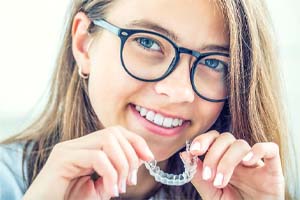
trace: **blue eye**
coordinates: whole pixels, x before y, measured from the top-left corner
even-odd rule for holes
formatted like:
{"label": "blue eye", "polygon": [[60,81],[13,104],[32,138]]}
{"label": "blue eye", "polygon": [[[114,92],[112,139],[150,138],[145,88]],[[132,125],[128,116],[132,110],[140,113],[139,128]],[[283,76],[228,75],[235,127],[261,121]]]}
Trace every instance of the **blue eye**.
{"label": "blue eye", "polygon": [[217,68],[219,66],[220,62],[219,60],[213,59],[206,59],[205,61],[205,65],[206,65],[211,68]]}
{"label": "blue eye", "polygon": [[136,40],[140,45],[146,49],[157,51],[160,51],[161,49],[159,45],[156,41],[149,38],[145,38],[139,37],[141,38],[137,38]]}
{"label": "blue eye", "polygon": [[220,71],[220,72],[225,70],[227,66],[228,65],[224,62],[217,59],[211,58],[209,58],[205,59],[205,58],[198,63],[206,66],[215,71]]}

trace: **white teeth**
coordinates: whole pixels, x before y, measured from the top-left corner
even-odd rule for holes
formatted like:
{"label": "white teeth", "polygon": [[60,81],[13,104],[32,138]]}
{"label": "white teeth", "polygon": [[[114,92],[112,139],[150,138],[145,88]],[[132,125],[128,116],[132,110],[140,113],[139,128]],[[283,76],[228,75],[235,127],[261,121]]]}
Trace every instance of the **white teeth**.
{"label": "white teeth", "polygon": [[156,114],[154,119],[154,123],[160,126],[164,125],[163,124],[164,118],[162,115],[158,114]]}
{"label": "white teeth", "polygon": [[165,118],[163,122],[163,126],[169,128],[171,128],[173,119],[171,118]]}
{"label": "white teeth", "polygon": [[141,107],[137,105],[136,106],[136,110],[140,111],[141,109]]}
{"label": "white teeth", "polygon": [[146,116],[148,111],[146,111],[148,110],[142,107],[140,111],[141,116],[144,117]]}
{"label": "white teeth", "polygon": [[172,123],[173,126],[178,126],[179,124],[179,120],[178,119],[174,119]]}
{"label": "white teeth", "polygon": [[183,123],[183,120],[180,119],[179,121],[179,125],[180,127]]}
{"label": "white teeth", "polygon": [[180,126],[183,124],[183,120],[181,119],[166,117],[165,117],[160,114],[156,114],[155,112],[151,111],[149,111],[145,108],[136,105],[135,107],[138,112],[139,112],[141,116],[146,118],[148,120],[158,125],[163,127],[170,128]]}
{"label": "white teeth", "polygon": [[146,116],[146,120],[147,118],[148,120],[153,122],[155,115],[156,114],[152,111],[149,111]]}

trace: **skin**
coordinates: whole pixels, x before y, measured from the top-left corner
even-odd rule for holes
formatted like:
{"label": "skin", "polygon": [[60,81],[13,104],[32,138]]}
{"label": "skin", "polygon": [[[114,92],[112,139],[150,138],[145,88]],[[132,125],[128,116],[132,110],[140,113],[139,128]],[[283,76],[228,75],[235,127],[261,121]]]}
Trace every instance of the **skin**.
{"label": "skin", "polygon": [[[92,105],[103,126],[102,130],[91,133],[83,137],[57,144],[50,155],[44,167],[26,193],[24,199],[93,199],[97,198],[108,199],[115,196],[120,192],[123,197],[132,198],[145,198],[149,192],[155,188],[157,184],[141,164],[141,160],[150,160],[154,158],[160,162],[162,170],[165,166],[166,160],[177,151],[184,146],[186,140],[193,138],[192,155],[202,155],[207,153],[203,162],[199,160],[197,171],[192,183],[204,199],[282,199],[284,194],[284,184],[277,144],[271,143],[259,143],[251,147],[245,140],[238,140],[230,133],[221,134],[216,131],[206,132],[217,119],[223,107],[223,103],[212,103],[204,100],[197,96],[192,89],[189,78],[189,70],[192,57],[185,54],[181,55],[181,59],[175,71],[165,79],[154,83],[141,82],[130,77],[123,69],[119,57],[120,42],[118,37],[107,31],[93,37],[86,32],[90,21],[83,13],[78,13],[74,19],[72,34],[73,38],[72,48],[74,56],[83,73],[89,75],[89,94]],[[175,0],[171,2],[167,0],[155,0],[151,1],[137,0],[118,0],[108,14],[107,20],[117,26],[129,28],[142,28],[125,26],[134,20],[147,20],[155,23],[175,33],[178,39],[177,44],[181,46],[202,52],[204,46],[214,44],[226,46],[229,42],[227,31],[222,15],[213,3],[207,0],[187,1]],[[137,121],[130,108],[130,104],[139,105],[166,114],[178,116],[189,121],[188,125],[176,136],[167,137],[154,134]],[[91,181],[89,176],[95,170],[101,177],[95,182]],[[223,176],[219,185],[214,184],[218,172]],[[45,185],[53,185],[51,191],[45,190]],[[242,161],[251,152],[248,161]],[[137,181],[134,173],[138,168]],[[186,159],[186,154],[182,153],[182,159]],[[206,172],[205,167],[210,169],[211,173]],[[112,189],[117,186],[117,192]],[[260,184],[263,177],[264,184]]]}
{"label": "skin", "polygon": [[[223,103],[211,103],[198,97],[194,92],[191,85],[189,77],[189,70],[192,57],[188,55],[182,55],[181,61],[174,72],[164,80],[153,83],[148,83],[139,81],[132,78],[124,71],[119,58],[119,50],[120,42],[119,38],[105,30],[100,37],[93,41],[90,51],[90,64],[86,66],[86,73],[90,74],[89,83],[89,93],[92,105],[105,128],[117,124],[127,128],[143,137],[154,154],[156,159],[160,161],[165,160],[184,145],[186,140],[193,137],[197,134],[206,131],[215,121],[223,107]],[[207,44],[228,44],[228,39],[224,33],[225,31],[223,27],[224,21],[220,20],[220,16],[210,14],[211,5],[207,3],[203,5],[201,1],[191,2],[187,8],[182,9],[180,3],[175,4],[165,1],[158,2],[140,1],[126,1],[126,3],[117,3],[107,17],[108,21],[119,26],[123,27],[135,20],[146,19],[160,25],[169,30],[175,32],[180,41],[179,45],[193,49],[198,49]],[[136,119],[132,114],[128,106],[130,103],[154,110],[162,113],[180,117],[191,121],[191,124],[177,137],[168,138],[155,135],[146,130]],[[161,10],[162,15],[153,15],[153,10]],[[169,8],[173,7],[166,12],[160,8]],[[128,11],[120,15],[122,10]],[[190,18],[200,19],[202,20],[190,20]],[[193,112],[195,109],[200,112]],[[212,16],[205,18],[202,16]],[[110,83],[108,88],[106,83]],[[166,145],[171,148],[165,148]],[[192,6],[196,7],[191,10]]]}

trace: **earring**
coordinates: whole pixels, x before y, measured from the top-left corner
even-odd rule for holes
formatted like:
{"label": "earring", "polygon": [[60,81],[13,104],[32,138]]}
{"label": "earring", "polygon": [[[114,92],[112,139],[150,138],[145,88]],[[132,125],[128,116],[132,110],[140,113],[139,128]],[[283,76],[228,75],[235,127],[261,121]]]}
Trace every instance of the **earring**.
{"label": "earring", "polygon": [[84,75],[81,70],[81,68],[82,67],[78,66],[78,73],[81,78],[86,79],[90,76],[87,75]]}

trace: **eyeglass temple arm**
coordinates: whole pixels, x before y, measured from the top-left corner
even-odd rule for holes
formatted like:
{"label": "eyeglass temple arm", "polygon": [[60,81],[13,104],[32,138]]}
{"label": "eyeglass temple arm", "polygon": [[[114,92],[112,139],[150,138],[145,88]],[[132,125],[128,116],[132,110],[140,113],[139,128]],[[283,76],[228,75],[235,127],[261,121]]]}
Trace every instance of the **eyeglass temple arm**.
{"label": "eyeglass temple arm", "polygon": [[102,19],[100,20],[94,20],[93,23],[98,26],[103,28],[117,35],[119,35],[121,29],[113,25]]}

